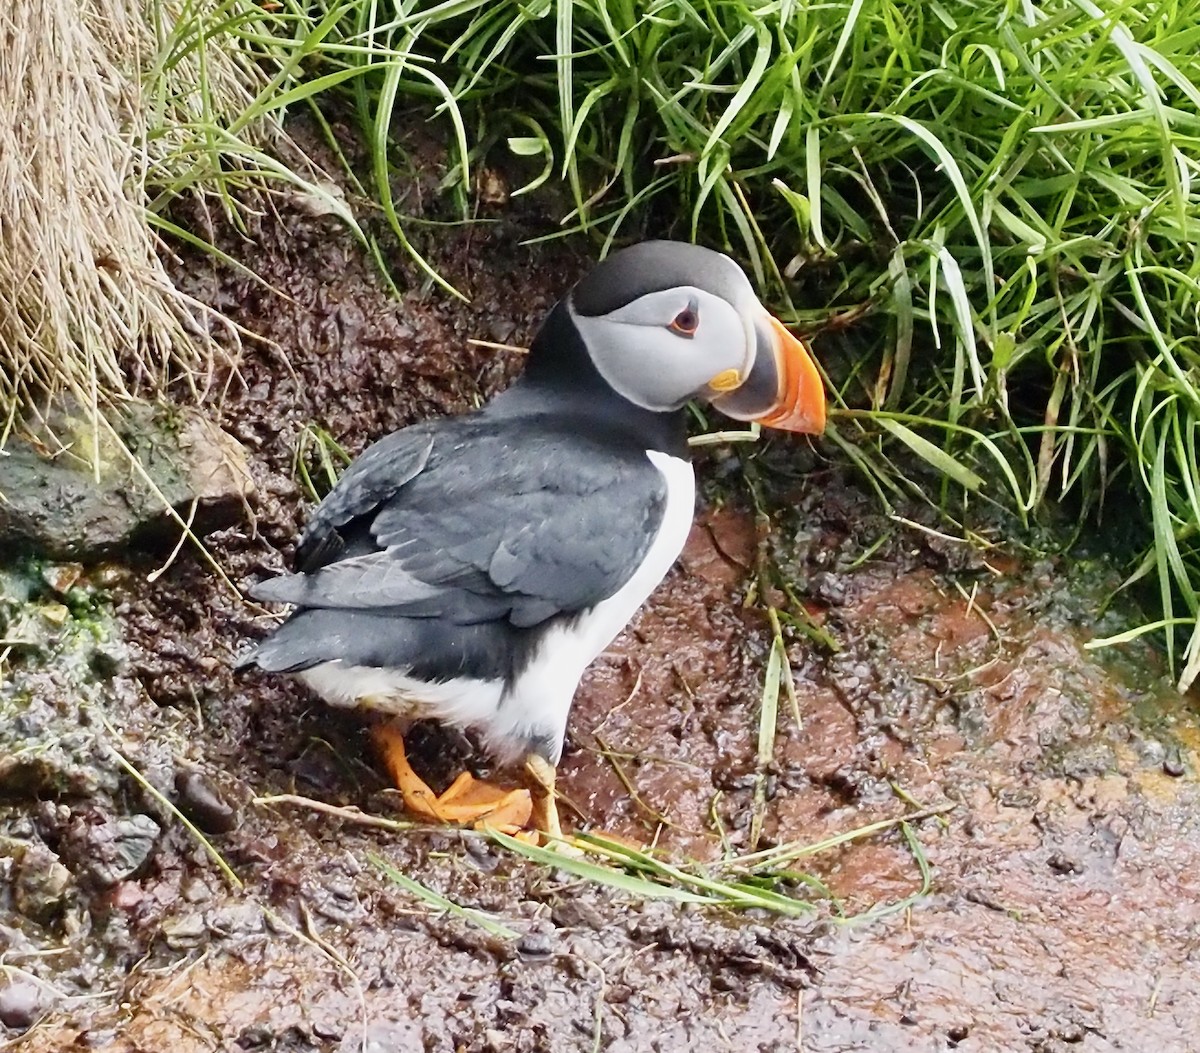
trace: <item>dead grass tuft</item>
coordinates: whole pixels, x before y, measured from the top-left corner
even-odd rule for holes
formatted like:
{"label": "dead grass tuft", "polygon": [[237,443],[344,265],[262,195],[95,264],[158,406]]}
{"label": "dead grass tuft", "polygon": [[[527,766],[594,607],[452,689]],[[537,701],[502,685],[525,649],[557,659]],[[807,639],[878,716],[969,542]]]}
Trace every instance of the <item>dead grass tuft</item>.
{"label": "dead grass tuft", "polygon": [[[182,389],[197,401],[206,394],[215,363],[236,353],[239,343],[235,328],[176,289],[164,268],[146,204],[151,187],[195,186],[188,172],[197,166],[194,144],[216,125],[229,126],[245,111],[267,78],[244,49],[186,39],[196,4],[173,4],[158,0],[45,0],[4,5],[0,13],[0,112],[16,117],[0,125],[0,448],[22,416],[64,392],[96,412],[129,397]],[[263,118],[243,134],[270,136],[275,123]]]}

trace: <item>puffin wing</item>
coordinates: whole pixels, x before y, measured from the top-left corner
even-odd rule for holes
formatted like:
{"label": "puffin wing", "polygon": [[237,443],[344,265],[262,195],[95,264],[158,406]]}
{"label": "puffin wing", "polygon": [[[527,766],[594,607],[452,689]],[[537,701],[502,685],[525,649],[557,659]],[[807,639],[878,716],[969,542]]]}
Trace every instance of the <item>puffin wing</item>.
{"label": "puffin wing", "polygon": [[[361,469],[343,495],[340,482],[307,528],[300,548],[309,558],[302,573],[265,582],[254,590],[255,597],[293,603],[302,607],[372,611],[413,618],[437,618],[464,625],[503,620],[517,627],[533,626],[559,614],[586,610],[617,592],[641,564],[662,523],[667,496],[666,480],[642,450],[621,450],[557,428],[494,429],[470,425],[437,433],[422,454],[420,444],[403,444],[401,483],[372,480],[373,471],[394,468],[396,452],[376,459],[374,470]],[[317,563],[312,553],[329,554],[331,533],[348,538],[343,557]],[[371,451],[346,473],[346,480]]]}
{"label": "puffin wing", "polygon": [[313,570],[333,561],[345,551],[346,541],[342,530],[387,501],[424,470],[434,443],[433,429],[428,424],[411,426],[386,436],[365,450],[348,468],[308,521],[298,543],[295,557],[296,565],[303,571]]}

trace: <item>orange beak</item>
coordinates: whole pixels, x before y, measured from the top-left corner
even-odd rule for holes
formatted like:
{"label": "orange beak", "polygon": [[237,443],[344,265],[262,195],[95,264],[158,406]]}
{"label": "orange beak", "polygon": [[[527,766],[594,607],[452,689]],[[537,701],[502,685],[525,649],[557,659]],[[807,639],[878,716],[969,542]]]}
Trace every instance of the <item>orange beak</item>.
{"label": "orange beak", "polygon": [[764,312],[761,322],[755,325],[758,343],[754,365],[743,381],[734,389],[711,400],[714,406],[735,419],[758,422],[771,428],[811,434],[822,434],[826,421],[826,402],[820,374],[806,344],[791,333],[775,318]]}

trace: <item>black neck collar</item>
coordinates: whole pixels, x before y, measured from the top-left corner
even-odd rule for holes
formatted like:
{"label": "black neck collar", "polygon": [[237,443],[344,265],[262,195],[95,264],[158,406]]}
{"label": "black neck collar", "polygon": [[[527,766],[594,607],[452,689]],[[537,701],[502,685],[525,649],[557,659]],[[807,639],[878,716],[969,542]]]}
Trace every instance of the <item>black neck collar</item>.
{"label": "black neck collar", "polygon": [[652,449],[680,457],[688,457],[685,410],[658,412],[638,406],[613,389],[597,370],[573,321],[565,302],[561,300],[553,309],[536,336],[530,349],[525,373],[517,383],[529,394],[536,393],[548,402],[562,404],[565,413],[587,420],[597,427],[622,433]]}

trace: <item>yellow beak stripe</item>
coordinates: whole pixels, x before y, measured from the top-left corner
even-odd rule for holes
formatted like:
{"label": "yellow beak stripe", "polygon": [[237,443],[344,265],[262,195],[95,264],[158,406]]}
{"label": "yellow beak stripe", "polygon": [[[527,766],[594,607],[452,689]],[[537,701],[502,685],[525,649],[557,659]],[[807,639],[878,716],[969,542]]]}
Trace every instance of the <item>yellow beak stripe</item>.
{"label": "yellow beak stripe", "polygon": [[739,371],[735,369],[728,369],[716,375],[708,382],[708,386],[714,391],[727,392],[738,388],[743,382]]}

